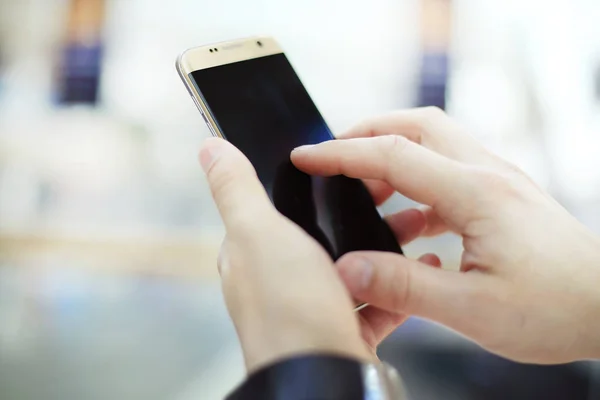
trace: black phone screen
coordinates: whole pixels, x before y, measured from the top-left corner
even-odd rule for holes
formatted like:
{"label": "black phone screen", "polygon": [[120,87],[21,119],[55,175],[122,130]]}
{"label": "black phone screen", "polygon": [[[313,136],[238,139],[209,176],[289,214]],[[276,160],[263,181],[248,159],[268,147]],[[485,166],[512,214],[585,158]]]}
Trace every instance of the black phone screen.
{"label": "black phone screen", "polygon": [[325,177],[310,176],[296,169],[290,160],[290,153],[297,146],[317,143],[334,139],[333,135],[285,55],[281,53],[191,72],[190,76],[225,138],[237,147],[249,158],[275,207],[284,215],[301,227],[319,242],[329,253],[334,260],[349,252],[359,250],[375,250],[401,253],[401,249],[391,230],[379,214],[367,189],[361,181],[343,176]]}

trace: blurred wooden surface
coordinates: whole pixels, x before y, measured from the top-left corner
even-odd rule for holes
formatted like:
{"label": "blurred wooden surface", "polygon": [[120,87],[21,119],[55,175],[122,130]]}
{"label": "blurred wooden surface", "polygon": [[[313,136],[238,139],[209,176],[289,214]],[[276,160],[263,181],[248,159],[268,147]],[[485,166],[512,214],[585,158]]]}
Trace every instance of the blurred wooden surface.
{"label": "blurred wooden surface", "polygon": [[[101,236],[76,235],[68,236],[51,233],[30,234],[0,233],[0,263],[30,268],[51,268],[60,267],[91,268],[109,272],[169,275],[197,278],[218,279],[218,274],[216,263],[224,233],[216,232],[209,234],[164,232],[125,236],[106,232]],[[434,252],[442,259],[444,269],[458,270],[460,263],[462,246],[460,237],[449,234],[436,238],[420,239],[403,248],[406,256],[415,259],[425,253]]]}
{"label": "blurred wooden surface", "polygon": [[60,267],[73,265],[79,268],[95,268],[113,272],[179,275],[194,277],[218,278],[216,263],[222,237],[218,235],[205,235],[177,237],[170,236],[160,237],[96,238],[63,237],[55,235],[0,234],[0,261],[5,264],[36,268]]}

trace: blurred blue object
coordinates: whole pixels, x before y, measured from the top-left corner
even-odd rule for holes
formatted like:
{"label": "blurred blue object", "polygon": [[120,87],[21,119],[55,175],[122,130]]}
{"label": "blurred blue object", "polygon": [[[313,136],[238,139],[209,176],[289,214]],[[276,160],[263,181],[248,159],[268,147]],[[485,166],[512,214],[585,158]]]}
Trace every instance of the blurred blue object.
{"label": "blurred blue object", "polygon": [[58,100],[59,104],[67,105],[78,104],[96,105],[98,102],[103,50],[101,42],[96,42],[91,44],[71,43],[66,46],[63,53],[63,63],[60,71],[60,75],[57,82]]}
{"label": "blurred blue object", "polygon": [[449,72],[449,57],[447,53],[441,52],[425,52],[422,57],[421,74],[418,90],[418,96],[417,105],[421,107],[430,106],[435,106],[446,110],[446,91]]}

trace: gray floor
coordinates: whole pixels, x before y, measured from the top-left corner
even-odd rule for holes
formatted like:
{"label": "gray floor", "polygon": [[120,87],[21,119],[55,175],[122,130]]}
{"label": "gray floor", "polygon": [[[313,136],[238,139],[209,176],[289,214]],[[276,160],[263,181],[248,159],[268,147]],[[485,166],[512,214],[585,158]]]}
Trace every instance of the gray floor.
{"label": "gray floor", "polygon": [[117,276],[66,269],[39,271],[3,265],[0,269],[0,400],[15,400],[45,399],[50,400],[141,399],[145,400],[175,398],[206,369],[211,366],[222,349],[232,345],[233,333],[220,300],[219,289],[214,283],[191,282],[163,277]]}

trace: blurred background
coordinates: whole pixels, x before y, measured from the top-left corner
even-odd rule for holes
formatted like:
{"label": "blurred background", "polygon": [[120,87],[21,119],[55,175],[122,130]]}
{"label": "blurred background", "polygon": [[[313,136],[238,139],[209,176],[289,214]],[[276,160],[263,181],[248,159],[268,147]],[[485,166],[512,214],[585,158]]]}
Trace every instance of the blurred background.
{"label": "blurred background", "polygon": [[[195,157],[200,143],[209,133],[173,68],[176,55],[187,47],[258,34],[269,34],[277,37],[334,131],[339,132],[363,118],[395,109],[424,105],[441,106],[494,151],[518,164],[590,228],[600,233],[600,49],[600,3],[596,0],[372,0],[289,1],[125,0],[0,0],[0,400],[174,399],[220,399],[245,375],[240,352],[220,294],[215,262],[223,230]],[[400,368],[414,399],[600,399],[600,368],[592,362],[545,368],[514,364],[488,354],[448,330],[421,320],[411,320],[384,343],[380,356]],[[433,240],[419,241],[405,249],[410,257],[434,249],[450,268],[458,264],[461,242],[450,235]],[[388,213],[410,205],[398,196],[383,207]]]}

